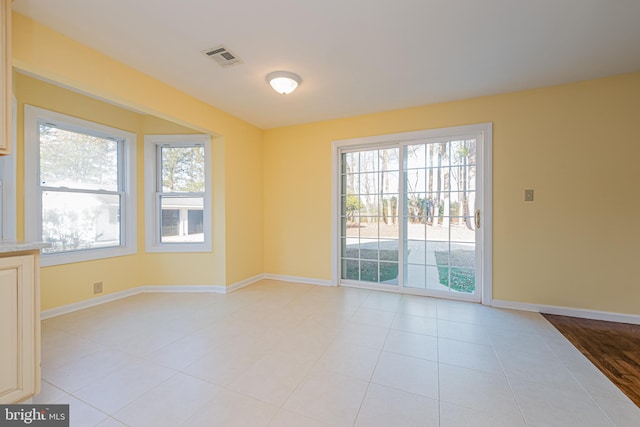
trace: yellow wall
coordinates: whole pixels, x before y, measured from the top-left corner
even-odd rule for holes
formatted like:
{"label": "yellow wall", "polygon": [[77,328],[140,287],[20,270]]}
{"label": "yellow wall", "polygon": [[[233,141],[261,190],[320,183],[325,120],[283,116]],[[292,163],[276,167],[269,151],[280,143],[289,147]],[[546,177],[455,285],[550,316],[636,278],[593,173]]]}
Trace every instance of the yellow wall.
{"label": "yellow wall", "polygon": [[[22,15],[13,13],[13,66],[17,70],[131,109],[184,125],[197,131],[213,135],[214,243],[213,254],[173,254],[169,263],[167,254],[144,254],[143,236],[142,147],[138,149],[139,211],[139,254],[130,258],[136,261],[117,259],[46,268],[42,271],[43,309],[79,301],[91,297],[89,286],[80,281],[97,281],[90,272],[119,270],[121,275],[109,276],[105,281],[105,293],[147,284],[156,285],[229,285],[261,273],[263,269],[263,232],[262,183],[262,131],[233,116],[202,102],[58,33]],[[140,122],[139,132],[148,131],[153,119]],[[126,113],[110,111],[99,115],[116,118],[120,115],[128,117]],[[72,112],[80,107],[70,105],[67,114],[83,116]],[[166,268],[173,263],[176,268]],[[77,284],[65,284],[77,280]],[[107,283],[115,283],[110,288]]]}
{"label": "yellow wall", "polygon": [[[15,94],[18,101],[18,143],[15,150],[18,168],[17,192],[18,238],[24,238],[23,166],[24,140],[23,112],[25,103],[135,133],[137,137],[138,227],[138,255],[42,268],[42,283],[43,307],[48,308],[66,304],[74,298],[85,299],[93,297],[92,282],[103,281],[104,294],[144,285],[199,285],[224,284],[224,246],[219,244],[213,254],[145,254],[144,249],[144,191],[143,150],[145,134],[176,134],[195,133],[192,129],[152,116],[144,115],[35,79],[15,72]],[[198,267],[185,270],[178,266],[195,265]],[[214,200],[220,200],[214,192]]]}
{"label": "yellow wall", "polygon": [[[640,181],[637,162],[640,157],[640,72],[616,77],[522,92],[269,130],[264,132],[265,272],[322,279],[331,279],[331,144],[333,140],[486,122],[493,122],[493,291],[495,299],[634,314],[640,314],[640,291],[634,266],[637,262],[640,233],[638,185]],[[535,203],[523,203],[523,189],[535,188]]]}
{"label": "yellow wall", "polygon": [[[91,297],[75,276],[94,282],[93,271],[122,270],[123,275],[110,277],[124,288],[134,285],[119,283],[121,277],[134,278],[135,285],[162,284],[232,284],[263,272],[330,280],[331,243],[331,140],[486,122],[494,122],[493,291],[496,299],[635,314],[639,314],[640,287],[635,286],[634,264],[640,225],[634,218],[640,207],[635,186],[639,179],[635,163],[640,154],[637,119],[640,109],[640,77],[639,73],[541,89],[263,131],[20,15],[14,14],[14,68],[134,109],[214,135],[214,254],[180,256],[142,253],[135,256],[43,270],[44,309]],[[526,204],[522,201],[524,188],[536,189],[536,202]],[[214,263],[212,270],[198,271],[208,263]],[[175,262],[179,269],[165,267]]]}

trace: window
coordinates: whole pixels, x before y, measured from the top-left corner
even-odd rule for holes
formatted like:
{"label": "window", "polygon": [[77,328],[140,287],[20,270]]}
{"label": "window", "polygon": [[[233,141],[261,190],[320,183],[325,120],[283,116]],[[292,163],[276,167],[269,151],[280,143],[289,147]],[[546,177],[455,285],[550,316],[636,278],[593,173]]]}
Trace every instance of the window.
{"label": "window", "polygon": [[137,251],[136,240],[135,153],[136,139],[135,134],[31,106],[25,106],[25,233],[28,240],[44,241],[52,244],[50,248],[43,249],[42,265],[53,265],[133,254]]}
{"label": "window", "polygon": [[145,182],[146,234],[146,251],[151,252],[208,252],[212,251],[211,226],[211,178],[210,139],[208,135],[150,135],[145,137]]}

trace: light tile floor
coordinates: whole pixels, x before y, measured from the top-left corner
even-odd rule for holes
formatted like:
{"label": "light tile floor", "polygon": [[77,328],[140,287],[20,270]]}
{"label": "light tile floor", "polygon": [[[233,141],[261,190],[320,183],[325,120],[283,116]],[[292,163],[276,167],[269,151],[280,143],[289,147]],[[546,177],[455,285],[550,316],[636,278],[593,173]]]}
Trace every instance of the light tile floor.
{"label": "light tile floor", "polygon": [[35,403],[70,403],[72,426],[130,426],[319,427],[324,426],[401,427],[424,426],[458,427],[577,426],[640,426],[640,410],[607,379],[539,314],[489,308],[476,304],[348,288],[320,287],[266,280],[228,295],[159,293],[139,295],[43,321],[43,388]]}

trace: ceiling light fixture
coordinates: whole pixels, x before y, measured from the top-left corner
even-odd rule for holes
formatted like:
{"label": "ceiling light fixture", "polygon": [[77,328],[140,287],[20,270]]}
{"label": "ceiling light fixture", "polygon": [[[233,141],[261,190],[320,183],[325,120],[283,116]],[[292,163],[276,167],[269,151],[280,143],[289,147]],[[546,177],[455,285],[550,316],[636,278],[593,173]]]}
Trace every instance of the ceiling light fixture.
{"label": "ceiling light fixture", "polygon": [[285,71],[275,71],[267,74],[266,79],[272,88],[277,92],[284,95],[289,94],[295,90],[301,82],[301,78],[297,74]]}

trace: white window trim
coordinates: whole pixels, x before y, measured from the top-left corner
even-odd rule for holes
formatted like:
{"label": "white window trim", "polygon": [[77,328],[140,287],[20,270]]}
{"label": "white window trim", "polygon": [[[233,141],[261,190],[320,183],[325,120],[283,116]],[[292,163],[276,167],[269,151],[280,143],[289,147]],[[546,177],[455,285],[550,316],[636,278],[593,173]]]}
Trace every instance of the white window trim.
{"label": "white window trim", "polygon": [[[184,252],[212,252],[212,184],[211,139],[209,135],[203,134],[187,134],[185,135],[145,135],[144,160],[145,194],[145,252],[179,253]],[[160,242],[160,212],[158,208],[158,198],[157,183],[158,169],[157,148],[162,145],[177,146],[191,146],[195,144],[203,144],[205,151],[205,185],[203,219],[204,242]]]}
{"label": "white window trim", "polygon": [[0,157],[1,181],[1,216],[2,220],[1,227],[1,238],[4,240],[16,240],[16,157],[15,153],[16,149],[17,131],[17,101],[14,95],[12,101],[12,154]]}
{"label": "white window trim", "polygon": [[[479,295],[481,304],[491,305],[493,300],[492,287],[492,141],[492,123],[486,123],[401,133],[332,141],[332,171],[331,175],[332,207],[331,219],[332,223],[332,285],[337,286],[341,284],[339,260],[341,252],[339,221],[340,215],[340,154],[346,150],[356,151],[361,148],[374,147],[379,148],[389,144],[401,146],[412,141],[421,141],[453,137],[476,133],[481,134],[481,142],[477,149],[482,151],[482,177],[483,193],[482,198],[478,206],[482,212],[483,235],[482,242],[483,259],[480,268],[480,275],[482,282]],[[420,293],[414,290],[403,288],[394,289],[388,286],[373,285],[361,287],[393,292]],[[400,254],[400,264],[402,264],[402,254]],[[463,295],[458,299],[464,299]]]}
{"label": "white window trim", "polygon": [[106,135],[124,140],[123,167],[123,184],[124,196],[122,200],[122,209],[124,213],[121,217],[121,246],[115,247],[90,249],[61,253],[44,253],[41,257],[41,266],[48,266],[79,262],[130,255],[137,253],[137,202],[136,179],[136,134],[89,121],[25,104],[24,119],[25,163],[25,239],[31,241],[42,241],[42,203],[39,187],[39,154],[38,125],[39,121],[54,123],[58,122],[75,127]]}

